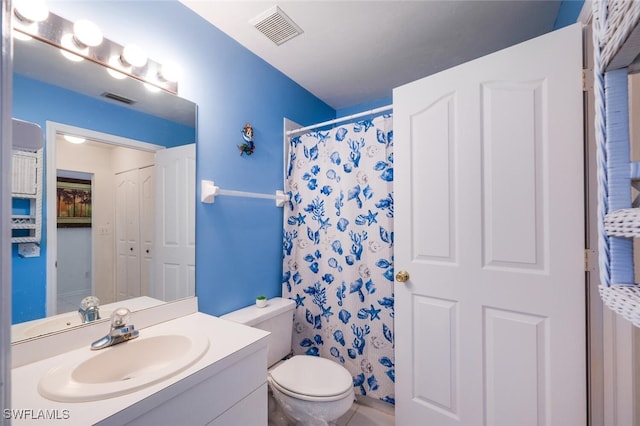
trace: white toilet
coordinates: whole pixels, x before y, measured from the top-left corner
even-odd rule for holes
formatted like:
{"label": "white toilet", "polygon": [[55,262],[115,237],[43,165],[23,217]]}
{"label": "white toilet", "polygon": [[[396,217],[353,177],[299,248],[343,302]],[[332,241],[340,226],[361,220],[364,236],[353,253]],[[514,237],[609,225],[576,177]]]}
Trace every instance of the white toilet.
{"label": "white toilet", "polygon": [[291,353],[291,347],[295,302],[288,299],[274,298],[269,300],[266,307],[260,309],[254,305],[229,313],[222,318],[271,332],[268,349],[268,378],[269,386],[279,408],[289,418],[301,425],[313,425],[324,426],[337,419],[348,411],[352,405],[355,397],[351,374],[340,364],[331,360],[314,356],[297,355],[283,361],[282,359]]}

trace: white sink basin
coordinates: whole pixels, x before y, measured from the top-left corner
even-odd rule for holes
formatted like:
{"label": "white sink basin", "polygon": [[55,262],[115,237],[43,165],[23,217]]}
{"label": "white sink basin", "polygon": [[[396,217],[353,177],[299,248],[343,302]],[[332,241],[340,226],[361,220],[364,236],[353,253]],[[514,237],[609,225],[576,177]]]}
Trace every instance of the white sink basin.
{"label": "white sink basin", "polygon": [[184,370],[200,359],[209,347],[209,339],[205,336],[194,334],[180,334],[144,336],[144,330],[139,338],[97,351],[80,351],[82,355],[76,356],[64,363],[49,370],[40,380],[37,391],[44,397],[55,401],[68,402],[77,402],[101,400],[129,393],[161,381]]}

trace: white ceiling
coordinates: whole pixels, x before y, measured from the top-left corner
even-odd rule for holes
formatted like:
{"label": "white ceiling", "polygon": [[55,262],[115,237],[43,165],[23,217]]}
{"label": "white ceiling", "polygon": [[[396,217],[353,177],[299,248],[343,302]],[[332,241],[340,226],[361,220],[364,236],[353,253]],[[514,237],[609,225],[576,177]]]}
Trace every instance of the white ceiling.
{"label": "white ceiling", "polygon": [[[184,4],[335,109],[340,109],[389,96],[395,87],[551,31],[559,9],[560,1],[534,0],[488,1],[480,0],[364,1],[321,1],[309,0],[287,1],[235,1],[179,0]],[[277,4],[305,33],[278,46],[253,27],[248,21]]]}

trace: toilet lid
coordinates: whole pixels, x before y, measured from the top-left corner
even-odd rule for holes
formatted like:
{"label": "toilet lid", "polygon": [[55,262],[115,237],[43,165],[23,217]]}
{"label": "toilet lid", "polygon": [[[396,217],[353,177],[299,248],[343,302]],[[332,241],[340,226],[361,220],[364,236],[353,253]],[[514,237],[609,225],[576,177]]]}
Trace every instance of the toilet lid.
{"label": "toilet lid", "polygon": [[274,368],[270,373],[272,380],[282,387],[297,394],[318,397],[328,397],[342,394],[351,388],[353,383],[350,373],[341,365],[331,360],[314,356],[302,355],[296,355]]}

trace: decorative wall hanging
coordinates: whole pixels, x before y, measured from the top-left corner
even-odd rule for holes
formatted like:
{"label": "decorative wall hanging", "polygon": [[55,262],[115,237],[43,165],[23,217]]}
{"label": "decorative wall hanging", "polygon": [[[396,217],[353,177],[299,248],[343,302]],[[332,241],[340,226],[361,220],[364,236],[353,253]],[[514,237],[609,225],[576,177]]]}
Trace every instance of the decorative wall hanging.
{"label": "decorative wall hanging", "polygon": [[249,155],[253,154],[255,147],[253,140],[254,133],[251,124],[247,123],[244,127],[241,132],[244,142],[242,145],[238,145],[239,150],[241,156],[245,154]]}
{"label": "decorative wall hanging", "polygon": [[57,177],[57,228],[80,227],[91,227],[92,207],[91,180]]}

